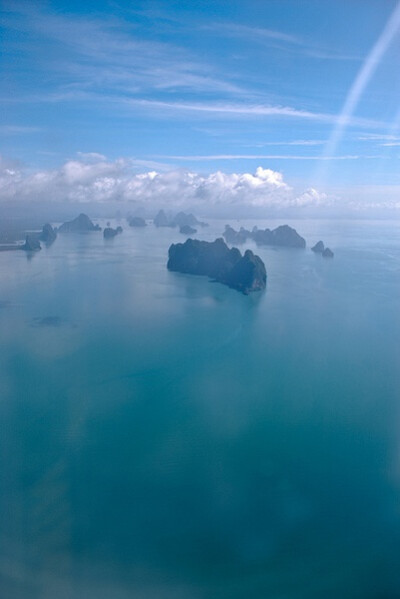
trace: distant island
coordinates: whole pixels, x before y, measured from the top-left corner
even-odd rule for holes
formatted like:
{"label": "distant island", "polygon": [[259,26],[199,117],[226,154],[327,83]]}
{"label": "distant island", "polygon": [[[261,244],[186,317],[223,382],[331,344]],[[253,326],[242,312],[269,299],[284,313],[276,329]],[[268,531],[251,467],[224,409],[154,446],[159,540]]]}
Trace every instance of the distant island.
{"label": "distant island", "polygon": [[263,230],[255,227],[250,232],[242,227],[237,231],[227,224],[223,235],[226,241],[231,244],[242,244],[251,239],[258,245],[278,246],[282,247],[305,248],[306,246],[306,242],[304,238],[299,235],[295,229],[287,225],[282,225],[272,230],[267,228]]}
{"label": "distant island", "polygon": [[321,254],[323,257],[328,258],[332,258],[334,257],[334,253],[332,251],[329,247],[325,247],[323,241],[320,240],[311,248],[314,253]]}
{"label": "distant island", "polygon": [[197,233],[197,230],[189,225],[182,225],[184,226],[180,226],[180,233],[183,234],[188,235],[192,235]]}
{"label": "distant island", "polygon": [[160,210],[154,219],[153,222],[156,227],[184,227],[188,226],[190,227],[199,226],[204,227],[208,226],[208,223],[202,222],[197,219],[192,213],[186,214],[188,213],[180,212],[172,217],[166,214],[164,210]]}
{"label": "distant island", "polygon": [[142,228],[147,226],[147,224],[144,218],[138,216],[134,216],[132,217],[128,217],[128,223],[130,227]]}
{"label": "distant island", "polygon": [[123,232],[123,230],[121,226],[117,226],[115,229],[111,227],[110,228],[110,223],[107,223],[107,225],[104,229],[103,234],[104,239],[110,239],[115,237]]}
{"label": "distant island", "polygon": [[252,250],[247,250],[243,256],[237,247],[229,249],[223,239],[219,238],[212,242],[195,240],[190,238],[184,243],[172,244],[169,249],[169,256],[167,267],[170,271],[207,276],[247,295],[251,292],[259,291],[265,288],[267,276],[265,266],[260,257],[253,254]]}
{"label": "distant island", "polygon": [[80,215],[71,221],[67,221],[59,227],[58,232],[63,234],[66,233],[82,233],[96,231],[101,231],[101,227],[97,224],[95,225],[87,215],[82,212]]}

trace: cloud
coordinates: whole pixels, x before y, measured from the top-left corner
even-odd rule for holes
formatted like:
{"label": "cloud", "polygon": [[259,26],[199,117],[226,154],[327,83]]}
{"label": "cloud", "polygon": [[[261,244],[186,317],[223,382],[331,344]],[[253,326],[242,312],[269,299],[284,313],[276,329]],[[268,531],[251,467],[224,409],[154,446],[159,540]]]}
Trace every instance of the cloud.
{"label": "cloud", "polygon": [[331,156],[317,155],[313,156],[305,155],[298,155],[252,154],[219,154],[217,155],[191,155],[171,156],[163,155],[159,157],[166,159],[167,158],[182,161],[200,161],[231,160],[318,160],[357,160],[362,158],[367,159],[374,159],[381,158],[381,156],[371,155],[353,155]]}
{"label": "cloud", "polygon": [[127,98],[125,103],[135,106],[151,109],[157,108],[178,111],[188,111],[202,113],[213,113],[226,118],[232,115],[252,117],[286,117],[326,123],[330,123],[336,125],[345,124],[349,126],[368,127],[381,127],[385,125],[381,122],[363,118],[355,117],[349,118],[339,115],[309,111],[288,106],[242,103],[191,102],[150,100],[138,98]]}
{"label": "cloud", "polygon": [[[183,91],[227,93],[242,93],[241,88],[224,73],[219,72],[214,65],[205,63],[184,49],[172,43],[146,39],[146,32],[128,21],[113,16],[109,18],[97,16],[89,17],[45,11],[43,7],[26,4],[15,4],[3,16],[3,26],[20,34],[12,40],[21,56],[34,57],[36,70],[46,71],[46,80],[55,76],[56,89],[69,92],[78,91],[104,92],[108,89],[112,95],[144,93],[151,91]],[[47,50],[43,61],[44,52],[38,52],[38,47],[45,47]]]}
{"label": "cloud", "polygon": [[37,171],[33,173],[14,167],[3,160],[0,164],[0,200],[27,200],[36,201],[45,200],[76,202],[135,202],[150,210],[160,206],[181,207],[199,207],[204,212],[212,212],[216,207],[225,209],[228,216],[232,210],[251,208],[255,209],[309,206],[319,206],[327,199],[324,194],[309,189],[298,195],[284,179],[282,173],[259,166],[254,173],[227,173],[220,171],[204,175],[187,170],[177,169],[164,172],[153,170],[142,172],[134,172],[138,167],[136,160],[122,158],[110,162],[102,154],[90,153],[80,155],[80,159],[68,160],[59,169]]}
{"label": "cloud", "polygon": [[13,135],[24,134],[35,133],[40,131],[42,130],[38,127],[30,126],[8,125],[1,125],[0,128],[0,132],[5,135]]}

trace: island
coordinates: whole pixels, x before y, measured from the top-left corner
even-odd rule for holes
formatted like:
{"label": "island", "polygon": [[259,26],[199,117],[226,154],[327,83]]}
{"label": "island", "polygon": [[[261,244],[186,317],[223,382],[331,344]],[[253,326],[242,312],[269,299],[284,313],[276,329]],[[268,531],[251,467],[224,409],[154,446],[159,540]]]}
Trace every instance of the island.
{"label": "island", "polygon": [[197,232],[197,230],[189,225],[182,225],[184,226],[180,226],[180,233],[182,234],[189,235],[196,234]]}
{"label": "island", "polygon": [[228,243],[233,243],[240,244],[245,243],[248,239],[252,240],[258,245],[278,246],[283,247],[302,248],[306,248],[306,242],[304,238],[299,235],[295,229],[287,225],[282,225],[272,230],[267,228],[263,230],[256,227],[254,227],[252,231],[245,230],[242,226],[238,232],[227,224],[223,236]]}
{"label": "island", "polygon": [[138,216],[128,217],[128,223],[130,227],[142,228],[147,226],[147,224],[144,218]]}
{"label": "island", "polygon": [[320,253],[322,254],[325,248],[323,241],[319,241],[310,249],[315,253]]}
{"label": "island", "polygon": [[202,241],[189,238],[185,243],[172,244],[169,249],[169,257],[167,265],[168,270],[182,273],[207,276],[216,281],[222,283],[247,295],[251,292],[259,291],[265,288],[267,276],[265,266],[260,257],[253,254],[252,250],[247,250],[243,256],[237,247],[229,248],[221,237],[212,242]]}
{"label": "island", "polygon": [[109,223],[107,223],[107,227],[104,228],[103,235],[104,239],[110,239],[115,237],[123,232],[123,230],[121,226],[119,226],[115,229],[111,227]]}
{"label": "island", "polygon": [[322,253],[322,256],[325,258],[333,258],[334,256],[334,254],[330,248],[326,247]]}
{"label": "island", "polygon": [[324,242],[320,240],[310,249],[315,253],[320,254],[325,258],[333,258],[334,254],[330,248],[326,247],[325,248]]}
{"label": "island", "polygon": [[39,235],[39,240],[43,242],[47,245],[51,245],[56,239],[57,237],[57,233],[55,229],[53,228],[51,224],[47,223],[43,226],[42,231]]}
{"label": "island", "polygon": [[160,210],[152,221],[156,227],[170,227],[172,228],[176,227],[191,226],[189,227],[198,226],[204,227],[208,226],[208,223],[202,222],[197,219],[192,213],[186,214],[188,213],[180,212],[175,215],[176,216],[167,215],[164,210]]}
{"label": "island", "polygon": [[28,234],[26,237],[25,243],[23,245],[19,246],[21,250],[23,250],[29,252],[33,252],[41,250],[41,247],[40,242],[37,235]]}
{"label": "island", "polygon": [[95,225],[87,215],[82,212],[80,215],[71,221],[68,221],[61,225],[58,230],[59,233],[83,233],[95,231],[101,231],[101,227],[97,224]]}

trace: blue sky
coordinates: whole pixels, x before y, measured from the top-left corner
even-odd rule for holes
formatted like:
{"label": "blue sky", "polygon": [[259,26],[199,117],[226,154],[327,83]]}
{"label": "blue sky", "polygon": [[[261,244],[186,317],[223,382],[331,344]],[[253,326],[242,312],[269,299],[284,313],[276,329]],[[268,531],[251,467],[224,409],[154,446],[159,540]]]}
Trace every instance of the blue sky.
{"label": "blue sky", "polygon": [[110,165],[108,175],[123,165],[132,173],[185,169],[207,177],[214,172],[255,174],[257,167],[282,174],[286,185],[303,191],[311,188],[335,195],[364,194],[375,203],[385,194],[393,202],[400,201],[400,4],[391,0],[249,0],[207,2],[117,2],[4,2],[2,13],[0,152],[7,172],[50,173],[70,161],[93,166],[97,162]]}

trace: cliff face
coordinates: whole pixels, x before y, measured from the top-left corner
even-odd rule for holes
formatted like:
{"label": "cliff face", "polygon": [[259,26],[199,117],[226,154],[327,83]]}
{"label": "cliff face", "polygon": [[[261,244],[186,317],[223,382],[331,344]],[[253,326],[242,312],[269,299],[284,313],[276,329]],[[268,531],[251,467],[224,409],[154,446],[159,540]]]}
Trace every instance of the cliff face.
{"label": "cliff face", "polygon": [[208,276],[246,294],[265,288],[267,276],[264,263],[248,249],[243,257],[237,248],[228,248],[223,239],[219,238],[213,242],[209,242],[189,239],[184,243],[172,244],[169,249],[169,259],[166,267],[172,271],[198,275]]}

